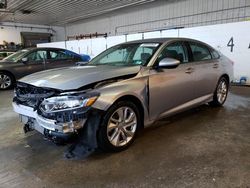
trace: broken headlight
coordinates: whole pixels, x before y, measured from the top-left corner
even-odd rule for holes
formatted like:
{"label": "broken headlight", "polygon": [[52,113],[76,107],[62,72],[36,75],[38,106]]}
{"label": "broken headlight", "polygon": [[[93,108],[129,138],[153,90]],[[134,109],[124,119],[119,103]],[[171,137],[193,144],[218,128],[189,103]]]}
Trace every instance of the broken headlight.
{"label": "broken headlight", "polygon": [[47,113],[64,111],[67,110],[72,110],[77,109],[83,107],[88,107],[94,104],[95,101],[97,100],[98,96],[94,96],[86,98],[85,98],[81,96],[56,96],[58,97],[53,97],[45,99],[44,100],[40,105],[40,109],[45,112]]}

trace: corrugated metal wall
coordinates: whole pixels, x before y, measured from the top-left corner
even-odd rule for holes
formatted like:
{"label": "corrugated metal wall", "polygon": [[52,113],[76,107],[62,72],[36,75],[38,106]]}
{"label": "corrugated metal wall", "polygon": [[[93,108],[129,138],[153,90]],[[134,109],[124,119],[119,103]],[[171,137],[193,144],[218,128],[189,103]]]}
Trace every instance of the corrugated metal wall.
{"label": "corrugated metal wall", "polygon": [[73,35],[98,32],[99,33],[108,33],[108,35],[117,35],[149,31],[165,29],[176,27],[192,27],[197,26],[217,24],[250,20],[250,0],[157,0],[155,2],[131,8],[127,8],[87,20],[81,23],[73,23],[70,25],[66,26],[66,35]]}

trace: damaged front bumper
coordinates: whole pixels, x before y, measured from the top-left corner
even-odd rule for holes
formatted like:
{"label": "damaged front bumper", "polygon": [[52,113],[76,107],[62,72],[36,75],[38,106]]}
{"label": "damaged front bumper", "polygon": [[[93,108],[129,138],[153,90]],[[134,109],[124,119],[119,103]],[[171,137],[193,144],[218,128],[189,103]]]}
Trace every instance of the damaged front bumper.
{"label": "damaged front bumper", "polygon": [[99,93],[94,92],[78,91],[71,91],[65,92],[60,90],[49,88],[44,88],[38,87],[21,82],[17,82],[14,92],[13,104],[12,102],[14,111],[20,114],[20,118],[24,125],[24,131],[27,132],[34,129],[43,134],[47,137],[52,139],[57,138],[67,138],[76,133],[80,131],[84,126],[90,113],[96,110],[91,107],[93,103],[98,99]]}
{"label": "damaged front bumper", "polygon": [[58,122],[55,120],[45,118],[38,114],[37,111],[34,111],[34,108],[26,106],[12,102],[13,108],[16,113],[20,114],[20,119],[22,123],[24,123],[26,130],[32,130],[34,129],[39,132],[46,136],[46,137],[57,138],[67,139],[83,127],[87,119],[87,116],[86,118],[82,118],[75,121],[72,120],[67,122]]}

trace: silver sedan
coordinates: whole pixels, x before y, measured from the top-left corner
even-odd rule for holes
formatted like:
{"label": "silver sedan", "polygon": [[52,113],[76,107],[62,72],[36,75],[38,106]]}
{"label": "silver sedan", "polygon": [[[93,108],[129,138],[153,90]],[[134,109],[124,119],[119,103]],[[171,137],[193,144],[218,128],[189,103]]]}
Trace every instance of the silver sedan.
{"label": "silver sedan", "polygon": [[56,69],[36,73],[21,79],[17,83],[13,105],[15,111],[20,114],[25,125],[26,130],[35,129],[48,137],[55,139],[71,135],[83,131],[89,143],[108,151],[121,151],[128,147],[134,140],[139,130],[151,124],[157,120],[205,103],[215,106],[222,106],[226,100],[230,83],[233,78],[233,62],[210,46],[202,42],[194,40],[181,38],[163,38],[159,39],[149,39],[124,43],[110,48],[99,55],[86,65],[75,67]]}

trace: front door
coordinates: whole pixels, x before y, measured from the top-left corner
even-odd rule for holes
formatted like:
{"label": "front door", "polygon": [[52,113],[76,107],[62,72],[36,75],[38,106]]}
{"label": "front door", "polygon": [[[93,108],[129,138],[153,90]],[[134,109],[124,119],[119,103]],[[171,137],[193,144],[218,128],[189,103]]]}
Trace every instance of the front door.
{"label": "front door", "polygon": [[17,66],[15,72],[18,72],[18,77],[17,79],[30,74],[40,71],[45,70],[46,66],[46,60],[47,54],[46,50],[35,50],[28,54],[23,58],[27,58],[27,61],[22,63],[23,62],[20,62],[20,66]]}
{"label": "front door", "polygon": [[174,68],[165,68],[151,69],[149,77],[149,111],[150,119],[156,119],[169,113],[176,110],[186,103],[187,103],[195,98],[194,91],[194,74],[193,63],[189,63],[188,52],[187,48],[185,44],[181,42],[176,42],[166,46],[159,55],[156,63],[160,62],[162,59],[167,57],[177,59],[182,63],[178,67]]}

